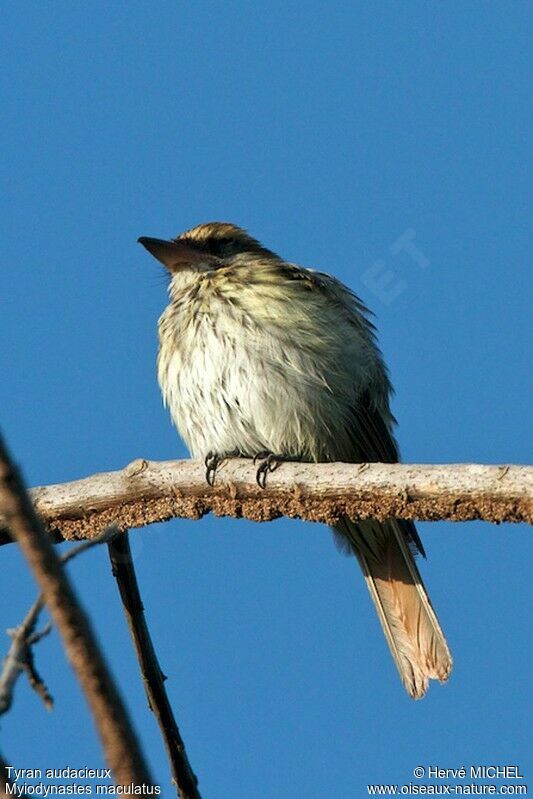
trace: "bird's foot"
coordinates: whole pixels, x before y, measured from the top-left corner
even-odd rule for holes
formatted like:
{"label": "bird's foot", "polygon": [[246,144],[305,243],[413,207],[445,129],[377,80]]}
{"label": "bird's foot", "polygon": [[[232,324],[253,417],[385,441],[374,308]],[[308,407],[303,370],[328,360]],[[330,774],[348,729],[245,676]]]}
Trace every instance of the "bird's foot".
{"label": "bird's foot", "polygon": [[235,457],[239,455],[238,451],[234,451],[227,453],[219,453],[215,451],[209,451],[204,459],[205,469],[206,467],[205,477],[208,484],[212,487],[214,486],[216,474],[217,470],[222,462],[231,457]]}
{"label": "bird's foot", "polygon": [[257,470],[256,475],[256,480],[258,484],[262,489],[266,489],[266,480],[267,474],[274,471],[285,461],[292,460],[288,457],[283,455],[275,454],[267,450],[268,451],[262,451],[256,454],[253,459],[254,465],[258,460],[262,461]]}

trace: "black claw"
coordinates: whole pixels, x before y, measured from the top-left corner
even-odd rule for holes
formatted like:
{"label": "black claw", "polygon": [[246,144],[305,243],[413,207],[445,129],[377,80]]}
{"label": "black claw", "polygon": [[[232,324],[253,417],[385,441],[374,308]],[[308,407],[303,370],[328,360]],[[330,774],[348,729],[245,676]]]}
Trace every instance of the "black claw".
{"label": "black claw", "polygon": [[216,471],[222,459],[218,454],[218,453],[210,451],[206,456],[204,462],[206,468],[205,477],[208,484],[212,487],[214,486]]}
{"label": "black claw", "polygon": [[230,452],[222,453],[222,454],[215,451],[209,451],[204,459],[204,463],[206,468],[205,477],[208,484],[212,487],[214,486],[216,474],[218,468],[222,462],[228,458],[239,456],[239,452],[236,450]]}
{"label": "black claw", "polygon": [[267,474],[276,470],[284,460],[288,459],[283,456],[277,455],[267,451],[268,452],[261,452],[256,455],[253,460],[255,465],[257,460],[261,459],[262,461],[256,473],[256,480],[258,484],[262,489],[266,489],[266,480]]}

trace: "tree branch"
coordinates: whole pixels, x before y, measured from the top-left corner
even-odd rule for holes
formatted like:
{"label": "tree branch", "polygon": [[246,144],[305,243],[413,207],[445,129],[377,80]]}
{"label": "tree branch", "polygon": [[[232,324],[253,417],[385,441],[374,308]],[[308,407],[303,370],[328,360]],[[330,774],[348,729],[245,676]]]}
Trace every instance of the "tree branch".
{"label": "tree branch", "polygon": [[[31,686],[42,699],[47,709],[53,709],[53,699],[49,693],[47,687],[35,668],[34,661],[33,646],[49,633],[52,625],[48,624],[39,632],[34,632],[41,611],[45,605],[42,593],[32,605],[21,624],[15,628],[7,630],[7,634],[11,637],[12,643],[4,660],[0,675],[0,716],[8,711],[12,704],[15,685],[22,672],[26,671]],[[87,549],[107,541],[113,536],[117,534],[117,528],[110,527],[99,537],[91,539],[71,548],[59,557],[63,564]]]}
{"label": "tree branch", "polygon": [[198,787],[198,782],[187,757],[184,741],[181,736],[164,686],[165,676],[160,667],[144,614],[144,609],[133,563],[128,532],[117,536],[107,544],[113,573],[119,589],[127,622],[134,644],[141,670],[149,706],[155,716],[161,731],[171,768],[174,783],[181,799],[201,799]]}
{"label": "tree branch", "polygon": [[[265,491],[255,481],[256,467],[247,459],[228,459],[219,468],[214,489],[206,484],[204,464],[193,461],[151,462],[139,459],[120,471],[96,474],[81,480],[32,489],[30,495],[38,512],[55,540],[93,538],[112,523],[124,530],[178,517],[197,519],[210,512],[220,516],[244,517],[256,521],[265,521],[284,516],[332,524],[343,514],[353,519],[394,517],[406,519],[463,521],[481,519],[491,522],[533,522],[533,466],[457,464],[441,465],[308,463],[284,463],[268,477]],[[4,529],[0,544],[11,540]],[[0,517],[0,528],[6,527]]]}
{"label": "tree branch", "polygon": [[119,785],[153,785],[151,778],[122,700],[116,689],[89,622],[77,599],[60,562],[35,512],[18,473],[0,438],[0,504],[12,536],[19,544],[40,588],[49,611],[62,637],[66,653],[82,687],[91,710],[100,736],[107,761],[113,772],[115,780]]}
{"label": "tree branch", "polygon": [[12,705],[15,686],[20,675],[25,671],[27,672],[32,688],[39,694],[48,710],[53,708],[53,700],[47,689],[45,684],[38,674],[34,665],[33,646],[51,631],[49,624],[38,633],[34,632],[38,617],[43,605],[42,599],[39,597],[34,603],[21,624],[15,628],[8,629],[7,633],[12,640],[8,653],[5,657],[0,675],[0,715],[6,713]]}

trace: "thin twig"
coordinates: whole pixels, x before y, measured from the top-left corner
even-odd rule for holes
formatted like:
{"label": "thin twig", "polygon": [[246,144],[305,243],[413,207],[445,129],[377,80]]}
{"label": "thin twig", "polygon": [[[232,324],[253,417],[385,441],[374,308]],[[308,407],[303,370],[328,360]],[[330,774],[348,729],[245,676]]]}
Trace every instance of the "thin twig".
{"label": "thin twig", "polygon": [[53,701],[42,681],[38,676],[33,663],[30,640],[35,644],[34,629],[43,605],[40,596],[32,606],[21,624],[17,628],[7,630],[7,634],[11,637],[12,641],[7,654],[4,660],[0,677],[0,715],[6,713],[12,705],[15,685],[18,678],[24,671],[28,669],[28,663],[32,664],[35,684],[32,685],[42,697],[48,710],[52,707]]}
{"label": "thin twig", "polygon": [[[2,670],[0,674],[0,715],[6,713],[12,705],[15,685],[20,675],[25,671],[31,686],[41,698],[49,711],[53,706],[53,699],[37,670],[34,661],[33,646],[50,632],[52,626],[48,624],[39,632],[34,631],[41,611],[44,605],[42,593],[33,604],[20,625],[6,631],[12,640],[9,650],[4,660]],[[71,548],[60,556],[61,561],[65,563],[79,554],[94,546],[107,541],[117,533],[117,528],[112,526],[99,537],[80,544]]]}
{"label": "thin twig", "polygon": [[159,665],[144,613],[144,609],[133,563],[128,533],[126,532],[113,538],[108,545],[113,574],[117,582],[126,618],[134,644],[142,675],[149,706],[155,716],[161,731],[171,768],[174,783],[181,799],[200,799],[197,779],[190,765],[182,738],[171,707],[164,684],[165,677]]}
{"label": "thin twig", "polygon": [[[32,489],[31,497],[53,540],[93,538],[112,523],[125,530],[177,517],[197,519],[210,512],[222,516],[244,517],[256,521],[265,521],[284,516],[334,524],[342,515],[352,519],[379,518],[464,521],[479,519],[494,522],[533,522],[533,466],[461,464],[431,465],[396,464],[284,463],[267,478],[266,490],[256,483],[257,466],[247,459],[228,459],[218,468],[214,488],[206,484],[204,465],[197,461],[152,462],[139,459],[120,471],[97,474],[72,482]],[[0,517],[0,544],[9,542],[8,536]]]}
{"label": "thin twig", "polygon": [[50,710],[53,706],[53,700],[44,681],[38,671],[35,665],[34,658],[33,646],[37,643],[51,631],[52,626],[49,622],[41,631],[35,632],[27,638],[27,649],[24,654],[23,667],[27,675],[30,686],[42,700],[46,708]]}
{"label": "thin twig", "polygon": [[103,746],[104,754],[118,785],[153,785],[139,744],[132,727],[125,707],[108,669],[89,621],[79,603],[61,563],[35,512],[18,472],[0,438],[0,505],[12,536],[18,542],[44,597],[49,611],[62,637],[66,653],[86,696]]}

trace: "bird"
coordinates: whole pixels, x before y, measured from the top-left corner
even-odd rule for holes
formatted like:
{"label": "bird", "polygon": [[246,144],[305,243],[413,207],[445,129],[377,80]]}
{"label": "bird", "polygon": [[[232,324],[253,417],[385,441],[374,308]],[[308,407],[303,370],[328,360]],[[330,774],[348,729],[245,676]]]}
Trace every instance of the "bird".
{"label": "bird", "polygon": [[[165,404],[192,457],[205,460],[207,481],[212,483],[221,460],[235,456],[262,459],[257,479],[264,487],[266,474],[285,460],[308,462],[391,463],[400,461],[394,431],[396,423],[390,407],[392,387],[370,312],[356,294],[332,275],[287,262],[234,223],[211,222],[198,225],[169,240],[142,236],[138,242],[165,267],[169,281],[169,303],[158,321],[159,346],[156,372]],[[406,520],[352,520],[342,517],[333,529],[338,546],[357,559],[404,687],[415,700],[425,695],[431,678],[445,682],[452,670],[452,657],[414,557],[425,553],[414,523]]]}

